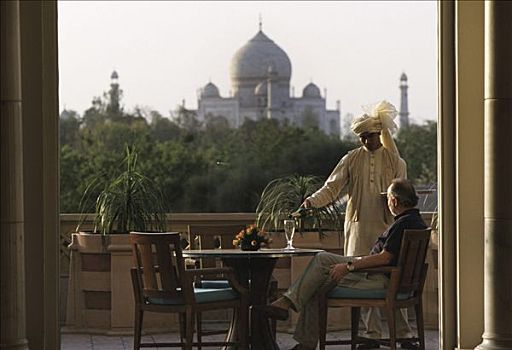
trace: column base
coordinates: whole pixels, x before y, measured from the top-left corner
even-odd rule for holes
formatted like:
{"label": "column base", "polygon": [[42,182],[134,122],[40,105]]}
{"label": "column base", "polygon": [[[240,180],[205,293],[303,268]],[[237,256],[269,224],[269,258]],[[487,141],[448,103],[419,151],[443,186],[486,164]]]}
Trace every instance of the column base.
{"label": "column base", "polygon": [[512,339],[506,339],[502,340],[496,339],[484,339],[481,344],[480,344],[474,349],[477,350],[508,350],[512,349]]}
{"label": "column base", "polygon": [[25,339],[22,339],[17,341],[8,343],[2,343],[0,344],[0,348],[3,350],[29,350],[28,343],[29,342]]}

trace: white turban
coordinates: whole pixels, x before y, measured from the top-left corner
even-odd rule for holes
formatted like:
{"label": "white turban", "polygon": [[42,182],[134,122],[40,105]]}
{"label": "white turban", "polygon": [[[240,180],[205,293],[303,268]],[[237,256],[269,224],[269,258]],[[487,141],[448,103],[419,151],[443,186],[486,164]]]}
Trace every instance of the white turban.
{"label": "white turban", "polygon": [[398,113],[394,105],[384,100],[383,101],[362,107],[365,113],[360,116],[355,118],[351,126],[352,131],[358,135],[365,133],[381,132],[381,141],[384,147],[397,154],[398,154],[398,150],[391,135],[393,133],[397,130],[397,126],[393,120],[397,115]]}
{"label": "white turban", "polygon": [[371,133],[380,132],[382,129],[382,124],[379,118],[374,118],[364,112],[363,114],[353,120],[351,127],[352,131],[358,135],[365,133]]}

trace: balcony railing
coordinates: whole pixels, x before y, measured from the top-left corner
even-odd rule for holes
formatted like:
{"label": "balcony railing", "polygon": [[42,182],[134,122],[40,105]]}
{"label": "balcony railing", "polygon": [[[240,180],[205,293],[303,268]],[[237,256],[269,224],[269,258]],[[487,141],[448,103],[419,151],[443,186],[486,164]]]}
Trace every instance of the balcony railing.
{"label": "balcony railing", "polygon": [[[249,224],[254,222],[256,218],[255,213],[173,213],[167,215],[168,227],[170,231],[187,232],[187,225],[200,224],[204,225],[217,224]],[[60,214],[60,267],[61,275],[67,275],[69,267],[69,251],[67,247],[71,242],[71,234],[75,232],[78,224],[81,218],[81,214]],[[87,214],[81,229],[91,231],[94,214]],[[422,217],[426,223],[432,223],[433,212],[422,212]]]}

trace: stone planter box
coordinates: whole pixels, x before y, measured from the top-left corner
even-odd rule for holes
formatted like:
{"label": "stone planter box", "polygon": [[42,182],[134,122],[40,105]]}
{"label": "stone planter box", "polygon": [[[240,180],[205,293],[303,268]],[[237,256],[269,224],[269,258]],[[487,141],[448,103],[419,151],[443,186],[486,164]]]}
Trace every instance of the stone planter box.
{"label": "stone planter box", "polygon": [[[114,234],[103,236],[99,234],[81,233],[74,233],[69,248],[71,252],[66,314],[65,332],[76,332],[110,334],[133,334],[134,306],[134,300],[130,272],[132,265],[131,248],[129,244],[129,234]],[[147,332],[166,332],[179,330],[176,315],[148,313],[144,318],[143,330]]]}

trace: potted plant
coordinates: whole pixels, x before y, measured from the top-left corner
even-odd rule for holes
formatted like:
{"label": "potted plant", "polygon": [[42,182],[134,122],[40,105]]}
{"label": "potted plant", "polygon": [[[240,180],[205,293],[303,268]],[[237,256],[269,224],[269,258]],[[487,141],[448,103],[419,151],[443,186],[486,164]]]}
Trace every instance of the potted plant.
{"label": "potted plant", "polygon": [[[150,232],[164,232],[166,228],[166,204],[159,188],[154,182],[137,169],[137,153],[133,148],[126,146],[126,154],[119,171],[110,178],[101,173],[94,177],[84,192],[80,205],[82,214],[79,223],[69,246],[71,251],[66,326],[74,331],[130,332],[133,325],[133,301],[130,271],[132,264],[131,248],[129,238],[129,231]],[[157,329],[173,326],[157,316],[148,319],[150,327]],[[94,218],[87,214],[88,211],[94,211]],[[81,230],[84,226],[93,229],[90,231]]]}
{"label": "potted plant", "polygon": [[[137,152],[127,145],[125,158],[123,162],[123,171],[106,182],[104,174],[100,174],[91,181],[84,192],[80,205],[82,217],[75,231],[79,232],[85,218],[84,214],[94,207],[95,215],[93,232],[104,235],[114,233],[128,233],[132,231],[142,232],[147,231],[164,232],[166,224],[165,218],[166,212],[166,204],[159,188],[153,181],[137,170]],[[102,188],[96,197],[98,188]]]}
{"label": "potted plant", "polygon": [[[259,202],[256,209],[256,222],[257,226],[270,231],[281,231],[283,228],[283,220],[291,217],[292,213],[296,213],[305,199],[321,187],[324,184],[320,177],[308,175],[304,176],[298,175],[293,175],[275,179],[269,182],[263,191]],[[342,232],[343,228],[342,209],[339,201],[331,205],[320,208],[311,208],[307,210],[302,210],[297,217],[298,225],[298,232],[301,234],[306,231],[318,231],[322,236],[323,230],[326,226],[330,229]]]}

